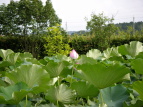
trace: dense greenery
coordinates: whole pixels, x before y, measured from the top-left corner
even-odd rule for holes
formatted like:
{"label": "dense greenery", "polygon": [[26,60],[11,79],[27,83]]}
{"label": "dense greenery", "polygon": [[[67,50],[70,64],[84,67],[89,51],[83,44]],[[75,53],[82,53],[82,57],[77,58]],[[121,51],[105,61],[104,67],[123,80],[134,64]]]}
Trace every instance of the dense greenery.
{"label": "dense greenery", "polygon": [[95,35],[95,37],[97,41],[96,41],[98,45],[98,47],[99,47],[103,50],[107,47],[105,46],[109,46],[110,44],[110,39],[112,35],[116,33],[117,28],[113,23],[113,18],[109,18],[103,15],[105,14],[102,13],[97,15],[93,13],[92,15],[91,13],[91,18],[88,22],[87,20],[87,27],[86,27],[89,32],[91,35]]}
{"label": "dense greenery", "polygon": [[[11,49],[15,51],[16,52],[29,52],[33,54],[33,56],[39,59],[39,58],[43,58],[46,55],[48,55],[48,52],[44,52],[46,51],[46,47],[45,49],[44,45],[48,45],[48,42],[44,41],[46,40],[40,37],[42,36],[37,36],[33,35],[35,36],[19,37],[11,37],[3,36],[5,37],[0,37],[0,48],[7,49]],[[63,40],[62,42],[66,44],[69,44],[72,49],[75,49],[79,54],[83,54],[87,53],[90,49],[95,49],[95,48],[100,50],[103,51],[98,45],[97,39],[93,36],[92,35],[82,36],[75,35],[73,36],[62,36]],[[131,36],[128,32],[121,32],[121,34],[119,35],[112,36],[110,40],[110,46],[108,45],[104,48],[106,48],[114,46],[122,45],[131,41],[138,41],[143,42],[143,36],[140,32],[140,34],[137,32],[135,36]],[[56,44],[54,45],[58,47],[55,42],[56,41],[49,41],[52,43],[52,42]],[[54,51],[51,53],[55,54]],[[69,43],[68,42],[69,40]],[[68,49],[69,51],[69,48]]]}
{"label": "dense greenery", "polygon": [[128,22],[120,23],[116,24],[116,26],[120,28],[120,30],[126,31],[130,25],[130,27],[133,27],[134,25],[134,30],[140,31],[143,30],[143,22],[141,21],[137,22],[133,22],[135,23],[131,22],[127,23]]}
{"label": "dense greenery", "polygon": [[65,38],[67,37],[63,36],[63,34],[61,30],[61,28],[58,24],[57,26],[49,27],[48,30],[48,34],[43,37],[46,42],[44,45],[45,50],[45,54],[47,54],[49,56],[57,55],[59,54],[68,55],[71,49],[69,45],[69,40]]}
{"label": "dense greenery", "polygon": [[2,4],[4,5],[0,5],[0,35],[12,36],[21,35],[25,36],[30,34],[37,35],[42,34],[46,32],[47,27],[55,25],[57,23],[61,24],[61,19],[59,19],[55,12],[55,11],[53,8],[51,1],[49,0],[46,1],[46,5],[43,5],[41,0],[25,0],[15,1],[11,0],[9,4],[8,5]]}
{"label": "dense greenery", "polygon": [[143,74],[142,70],[143,58],[143,46],[141,42],[134,41],[127,44],[116,47],[109,48],[102,52],[97,49],[92,49],[84,55],[80,55],[78,59],[72,59],[64,55],[58,55],[50,57],[45,56],[43,59],[39,60],[35,59],[31,54],[26,52],[22,53],[15,53],[11,50],[6,50],[0,49],[0,55],[1,59],[0,64],[0,106],[5,107],[112,107],[143,107],[143,95],[142,91],[143,85]]}

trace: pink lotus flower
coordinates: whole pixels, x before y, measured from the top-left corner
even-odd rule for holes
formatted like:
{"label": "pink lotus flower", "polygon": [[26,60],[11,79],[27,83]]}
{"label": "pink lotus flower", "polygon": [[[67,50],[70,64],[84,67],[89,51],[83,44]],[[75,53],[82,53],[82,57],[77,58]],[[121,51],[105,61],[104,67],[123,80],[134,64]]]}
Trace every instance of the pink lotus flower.
{"label": "pink lotus flower", "polygon": [[73,59],[77,59],[79,56],[77,52],[73,49],[70,53],[70,57]]}

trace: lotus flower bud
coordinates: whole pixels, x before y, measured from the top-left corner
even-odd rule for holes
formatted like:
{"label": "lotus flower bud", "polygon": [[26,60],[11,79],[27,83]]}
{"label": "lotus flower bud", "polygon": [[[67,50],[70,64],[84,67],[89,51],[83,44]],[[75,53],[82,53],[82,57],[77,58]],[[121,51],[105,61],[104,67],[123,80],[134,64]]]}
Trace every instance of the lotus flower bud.
{"label": "lotus flower bud", "polygon": [[73,59],[77,59],[79,56],[77,52],[73,49],[70,53],[70,57]]}

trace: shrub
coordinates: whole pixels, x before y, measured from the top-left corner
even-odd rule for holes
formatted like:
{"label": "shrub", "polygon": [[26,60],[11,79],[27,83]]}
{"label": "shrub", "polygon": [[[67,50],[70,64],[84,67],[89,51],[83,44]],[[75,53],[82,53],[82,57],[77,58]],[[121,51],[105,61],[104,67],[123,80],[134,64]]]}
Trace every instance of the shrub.
{"label": "shrub", "polygon": [[45,55],[46,54],[49,56],[57,55],[58,54],[62,54],[66,55],[70,53],[69,52],[71,49],[68,43],[70,42],[68,41],[67,41],[66,37],[62,36],[62,31],[60,29],[59,25],[51,27],[48,28],[48,35],[44,36],[44,40],[47,42],[44,44],[45,51]]}

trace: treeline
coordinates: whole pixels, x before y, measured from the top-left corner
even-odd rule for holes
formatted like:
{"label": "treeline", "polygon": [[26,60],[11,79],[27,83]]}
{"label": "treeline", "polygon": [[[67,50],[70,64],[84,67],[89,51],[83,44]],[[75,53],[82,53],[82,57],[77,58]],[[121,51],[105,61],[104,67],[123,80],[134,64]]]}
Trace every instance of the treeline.
{"label": "treeline", "polygon": [[[56,36],[50,39],[50,41],[46,41],[45,39],[38,36],[29,36],[23,37],[17,36],[19,37],[13,36],[8,36],[0,37],[0,48],[3,49],[11,49],[16,52],[28,52],[32,53],[34,57],[39,59],[44,57],[45,56],[51,56],[55,54],[59,54],[62,53],[63,52],[67,54],[67,56],[70,51],[70,50],[74,49],[81,55],[86,53],[91,49],[98,49],[102,51],[108,48],[109,47],[117,46],[129,43],[131,41],[139,41],[143,43],[143,32],[142,35],[138,35],[134,36],[126,34],[127,35],[122,35],[112,36],[110,39],[110,44],[108,41],[108,45],[106,42],[99,41],[96,37],[91,35],[89,36],[72,36],[62,37],[62,43],[58,42],[61,41],[61,37],[60,35]],[[55,37],[60,37],[60,38],[56,39]],[[45,47],[45,45],[47,46],[49,47]],[[62,52],[59,51],[63,50]],[[60,53],[56,53],[59,52],[60,52]],[[70,49],[69,47],[70,45]],[[70,42],[67,42],[68,41]]]}
{"label": "treeline", "polygon": [[47,31],[47,27],[49,27],[53,26],[58,23],[59,24],[61,23],[61,19],[59,19],[55,12],[54,8],[53,8],[51,0],[46,0],[46,2],[44,6],[41,0],[25,0],[15,1],[11,0],[9,4],[8,5],[2,4],[4,5],[0,5],[0,35],[13,36],[20,36],[33,35],[37,35],[45,33]]}
{"label": "treeline", "polygon": [[143,30],[143,22],[141,21],[137,22],[131,22],[127,23],[127,22],[115,24],[116,26],[120,28],[120,30],[126,31],[128,28],[129,27],[133,27],[135,31],[136,30],[139,31]]}
{"label": "treeline", "polygon": [[11,0],[10,4],[6,5],[0,5],[0,48],[3,49],[11,49],[16,52],[28,52],[32,53],[34,57],[38,58],[42,58],[46,55],[50,56],[58,54],[63,54],[68,55],[70,51],[70,50],[74,49],[80,54],[84,54],[91,49],[98,49],[102,51],[109,47],[121,45],[125,43],[129,43],[131,41],[135,41],[135,40],[143,42],[143,30],[134,30],[132,26],[128,27],[125,31],[120,29],[113,23],[113,19],[111,19],[107,17],[102,13],[97,15],[95,14],[91,14],[91,19],[87,21],[87,30],[88,32],[81,31],[79,35],[68,36],[64,30],[62,29],[60,25],[61,21],[56,14],[52,6],[51,0],[47,0],[45,5],[42,4],[41,0],[21,0],[16,2],[16,1]]}
{"label": "treeline", "polygon": [[[132,23],[134,22],[130,22],[118,23],[114,25],[119,28],[119,30],[123,31],[127,31],[130,27],[131,28],[133,29],[134,27],[134,31],[139,31],[143,30],[143,22],[141,21],[137,22]],[[68,34],[73,35],[77,34],[78,35],[85,35],[89,32],[86,30],[81,30],[79,31],[69,31]]]}

